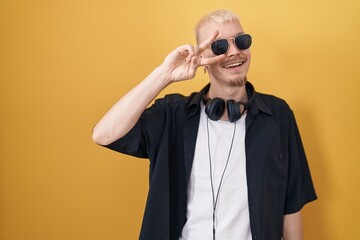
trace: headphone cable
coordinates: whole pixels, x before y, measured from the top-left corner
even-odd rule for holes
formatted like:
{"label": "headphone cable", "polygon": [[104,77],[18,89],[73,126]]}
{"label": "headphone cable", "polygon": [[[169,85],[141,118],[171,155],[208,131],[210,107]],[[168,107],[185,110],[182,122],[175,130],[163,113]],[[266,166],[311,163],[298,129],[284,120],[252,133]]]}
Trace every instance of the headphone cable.
{"label": "headphone cable", "polygon": [[209,123],[209,119],[207,116],[207,136],[209,161],[210,169],[210,178],[213,202],[213,212],[212,216],[213,228],[213,240],[215,240],[216,231],[215,224],[216,208],[218,201],[220,189],[223,181],[224,175],[228,166],[229,161],[234,141],[235,134],[236,130],[236,122],[234,122],[234,128],[230,147],[225,166],[220,180],[215,199],[214,186],[212,172],[211,156],[210,145]]}

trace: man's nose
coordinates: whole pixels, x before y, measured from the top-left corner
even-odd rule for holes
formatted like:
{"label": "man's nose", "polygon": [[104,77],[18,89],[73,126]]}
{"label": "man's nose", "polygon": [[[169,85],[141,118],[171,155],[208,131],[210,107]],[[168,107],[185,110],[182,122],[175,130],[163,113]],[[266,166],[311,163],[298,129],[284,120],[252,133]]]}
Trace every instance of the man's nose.
{"label": "man's nose", "polygon": [[229,57],[232,56],[239,55],[241,54],[241,50],[235,45],[234,39],[230,39],[232,40],[228,40],[229,48],[227,54]]}

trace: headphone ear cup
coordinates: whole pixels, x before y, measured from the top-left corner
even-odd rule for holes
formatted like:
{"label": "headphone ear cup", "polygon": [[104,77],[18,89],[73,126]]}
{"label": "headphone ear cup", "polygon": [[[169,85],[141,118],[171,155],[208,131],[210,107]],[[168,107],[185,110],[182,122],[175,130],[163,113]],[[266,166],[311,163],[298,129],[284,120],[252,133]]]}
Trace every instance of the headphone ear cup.
{"label": "headphone ear cup", "polygon": [[230,122],[235,122],[241,118],[241,112],[240,105],[233,100],[228,100],[227,103],[227,109],[228,117]]}
{"label": "headphone ear cup", "polygon": [[225,107],[225,102],[223,99],[219,98],[215,98],[210,100],[206,103],[205,112],[210,119],[214,121],[216,121],[220,119],[224,113]]}

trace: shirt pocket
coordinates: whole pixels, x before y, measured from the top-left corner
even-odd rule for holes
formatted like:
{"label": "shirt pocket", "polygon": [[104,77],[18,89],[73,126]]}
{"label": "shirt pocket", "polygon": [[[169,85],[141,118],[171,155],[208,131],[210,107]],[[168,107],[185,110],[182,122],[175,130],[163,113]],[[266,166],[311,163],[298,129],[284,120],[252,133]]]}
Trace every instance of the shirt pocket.
{"label": "shirt pocket", "polygon": [[274,152],[268,155],[267,168],[267,181],[269,189],[273,190],[282,189],[286,189],[287,184],[288,172],[288,166],[289,156],[288,152]]}

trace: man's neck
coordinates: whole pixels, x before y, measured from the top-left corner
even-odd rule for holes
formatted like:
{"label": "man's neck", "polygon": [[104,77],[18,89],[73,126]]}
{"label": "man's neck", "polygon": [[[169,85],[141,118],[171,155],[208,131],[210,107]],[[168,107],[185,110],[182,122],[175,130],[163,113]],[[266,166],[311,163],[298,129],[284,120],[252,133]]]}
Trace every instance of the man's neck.
{"label": "man's neck", "polygon": [[210,99],[217,98],[221,98],[225,100],[227,100],[232,99],[236,101],[240,101],[244,102],[248,101],[246,89],[245,85],[241,86],[233,86],[221,85],[216,82],[211,82],[210,88],[207,94],[206,93],[206,98]]}

